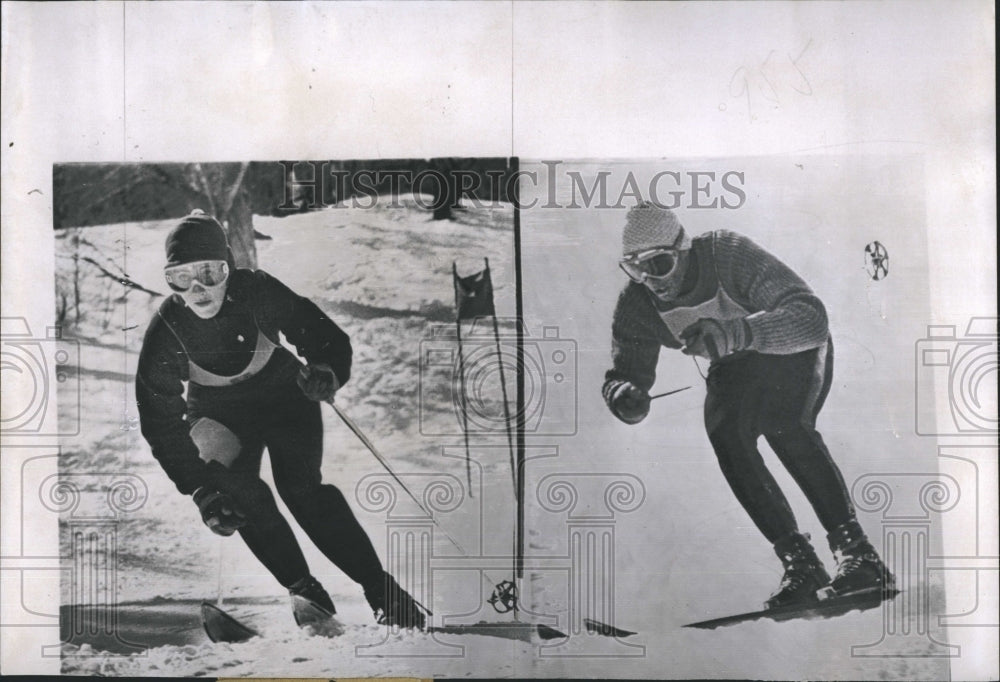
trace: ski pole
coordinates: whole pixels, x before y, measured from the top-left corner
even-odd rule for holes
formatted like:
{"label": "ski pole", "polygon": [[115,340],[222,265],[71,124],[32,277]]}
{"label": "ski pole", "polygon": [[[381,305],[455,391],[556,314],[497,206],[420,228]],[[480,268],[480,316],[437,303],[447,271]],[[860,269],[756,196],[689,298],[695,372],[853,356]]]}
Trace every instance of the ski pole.
{"label": "ski pole", "polygon": [[327,402],[334,410],[340,418],[359,439],[414,502],[422,512],[433,519],[432,515],[402,481],[389,465],[385,458],[380,454],[372,443],[354,422],[330,399]]}
{"label": "ski pole", "polygon": [[691,386],[687,386],[682,388],[676,389],[655,395],[650,397],[650,401],[660,398],[678,393],[687,390],[691,388]]}
{"label": "ski pole", "polygon": [[217,599],[217,604],[220,609],[223,605],[223,566],[224,550],[223,537],[218,535],[218,579],[217,586],[218,590]]}

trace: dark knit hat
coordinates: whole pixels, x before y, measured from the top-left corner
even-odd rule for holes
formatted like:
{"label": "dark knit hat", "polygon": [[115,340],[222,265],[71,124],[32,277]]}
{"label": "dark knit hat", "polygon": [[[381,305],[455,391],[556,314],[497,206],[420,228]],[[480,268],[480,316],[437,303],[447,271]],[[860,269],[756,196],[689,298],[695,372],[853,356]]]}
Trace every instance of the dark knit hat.
{"label": "dark knit hat", "polygon": [[165,244],[167,262],[165,268],[191,262],[209,260],[226,260],[232,267],[232,258],[225,233],[219,222],[198,208],[182,220],[168,235]]}

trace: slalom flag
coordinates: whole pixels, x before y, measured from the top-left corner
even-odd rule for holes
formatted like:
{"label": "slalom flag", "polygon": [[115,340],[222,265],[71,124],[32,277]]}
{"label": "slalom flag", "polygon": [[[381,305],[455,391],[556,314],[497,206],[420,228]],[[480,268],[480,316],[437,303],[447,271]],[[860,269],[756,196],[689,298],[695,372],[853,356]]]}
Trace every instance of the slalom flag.
{"label": "slalom flag", "polygon": [[482,316],[495,316],[495,308],[493,298],[493,291],[488,262],[485,269],[467,277],[459,277],[453,263],[453,274],[456,298],[457,316],[458,320],[467,320]]}

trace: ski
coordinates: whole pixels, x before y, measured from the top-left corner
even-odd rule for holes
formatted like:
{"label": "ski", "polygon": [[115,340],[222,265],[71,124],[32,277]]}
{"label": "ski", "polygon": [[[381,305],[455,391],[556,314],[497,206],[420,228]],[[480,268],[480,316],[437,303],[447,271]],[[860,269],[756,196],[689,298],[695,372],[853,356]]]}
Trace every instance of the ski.
{"label": "ski", "polygon": [[583,621],[587,631],[599,635],[619,638],[633,636],[636,632],[630,631],[589,618],[584,618]]}
{"label": "ski", "polygon": [[453,634],[464,635],[468,634],[495,637],[526,642],[531,642],[534,637],[544,640],[548,640],[566,638],[568,635],[550,626],[541,624],[518,622],[488,622],[482,621],[474,624],[464,624],[433,626],[427,628],[427,632],[445,634]]}
{"label": "ski", "polygon": [[[478,623],[428,627],[425,631],[433,633],[489,636],[529,642],[536,636],[544,641],[568,637],[565,633],[544,624],[513,622],[489,623],[484,621]],[[257,631],[218,607],[208,602],[201,602],[201,620],[206,633],[212,642],[240,643],[261,635]],[[330,613],[306,599],[293,596],[294,617],[298,625],[320,635],[333,637],[344,633],[344,626]]]}
{"label": "ski", "polygon": [[[243,623],[222,609],[206,601],[202,603],[200,608],[202,625],[211,642],[240,643],[261,635],[254,628]],[[297,625],[316,635],[328,637],[335,637],[344,633],[345,627],[327,610],[302,597],[293,596],[293,614]]]}
{"label": "ski", "polygon": [[[491,622],[481,621],[477,623],[434,626],[427,627],[424,631],[430,633],[461,635],[479,635],[528,642],[536,638],[545,641],[568,638],[567,634],[554,627],[540,623],[520,622]],[[208,602],[201,602],[201,616],[204,630],[212,642],[240,643],[261,635],[257,631],[218,607]],[[343,634],[345,630],[344,625],[324,609],[303,598],[294,598],[294,616],[298,625],[316,634],[331,637]],[[583,621],[588,632],[609,637],[627,637],[637,634],[587,617]]]}
{"label": "ski", "polygon": [[208,602],[201,602],[201,613],[202,623],[206,633],[212,642],[243,642],[260,635],[252,628],[245,625],[218,607]]}
{"label": "ski", "polygon": [[778,622],[796,619],[830,618],[843,615],[854,610],[862,611],[877,607],[884,601],[893,600],[900,592],[893,588],[874,587],[839,595],[833,594],[814,602],[778,607],[733,615],[687,624],[682,627],[709,629],[762,619],[767,619]]}
{"label": "ski", "polygon": [[[530,641],[533,636],[537,636],[540,640],[550,640],[568,638],[567,634],[551,626],[538,623],[511,622],[493,623],[482,621],[480,623],[432,627],[427,631],[448,634],[474,634],[499,637],[524,641]],[[582,622],[589,633],[603,636],[621,638],[632,636],[638,633],[585,617]]]}
{"label": "ski", "polygon": [[345,630],[343,624],[339,622],[331,612],[311,600],[299,595],[292,595],[293,613],[296,624],[301,628],[306,628],[313,634],[329,637],[340,636]]}

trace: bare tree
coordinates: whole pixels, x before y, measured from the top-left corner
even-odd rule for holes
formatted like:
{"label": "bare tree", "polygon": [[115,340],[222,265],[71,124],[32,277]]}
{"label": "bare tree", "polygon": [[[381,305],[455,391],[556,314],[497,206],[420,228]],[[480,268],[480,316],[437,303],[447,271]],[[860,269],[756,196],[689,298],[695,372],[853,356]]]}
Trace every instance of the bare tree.
{"label": "bare tree", "polygon": [[208,202],[208,211],[220,221],[226,229],[229,242],[234,254],[237,267],[256,269],[257,261],[255,241],[249,192],[246,186],[248,163],[238,164],[193,164],[188,179]]}

